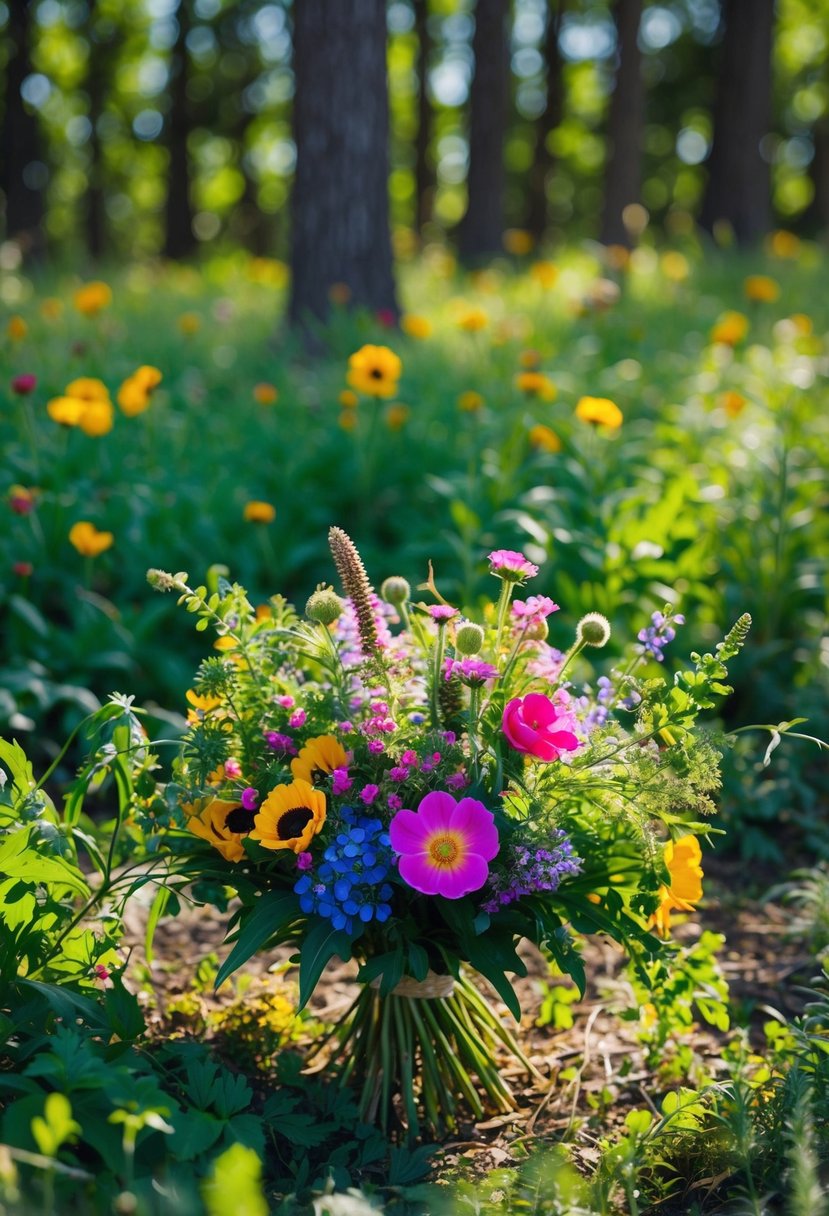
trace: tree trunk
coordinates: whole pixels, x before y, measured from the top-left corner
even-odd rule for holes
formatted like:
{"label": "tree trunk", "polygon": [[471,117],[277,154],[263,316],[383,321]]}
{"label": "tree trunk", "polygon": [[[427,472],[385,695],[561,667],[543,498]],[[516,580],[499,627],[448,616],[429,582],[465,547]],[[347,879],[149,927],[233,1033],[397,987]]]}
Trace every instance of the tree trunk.
{"label": "tree trunk", "polygon": [[392,268],[388,189],[388,145],[389,125],[386,62],[386,0],[300,0],[294,11],[294,135],[297,159],[292,201],[292,286],[289,315],[294,326],[325,319],[330,309],[329,291],[334,283],[347,286],[351,305],[399,315]]}
{"label": "tree trunk", "polygon": [[829,237],[829,116],[824,115],[817,122],[813,130],[814,155],[810,168],[810,175],[814,190],[814,196],[804,217],[804,224],[819,236]]}
{"label": "tree trunk", "polygon": [[473,263],[498,253],[502,249],[504,176],[503,152],[507,121],[509,90],[509,51],[507,25],[510,0],[476,0],[473,45],[475,68],[470,93],[468,207],[459,229],[459,246],[462,260]]}
{"label": "tree trunk", "polygon": [[771,120],[771,62],[775,0],[723,0],[725,32],[714,110],[713,143],[708,166],[709,177],[699,222],[711,232],[719,220],[729,222],[740,245],[751,244],[761,239],[771,228],[770,166],[760,153],[761,140],[769,131]]}
{"label": "tree trunk", "polygon": [[546,79],[546,98],[544,107],[535,123],[533,163],[529,173],[527,207],[525,226],[537,243],[543,238],[547,225],[547,188],[555,160],[549,147],[549,136],[562,123],[564,107],[563,59],[560,52],[559,39],[563,14],[566,8],[566,0],[550,0],[543,51]]}
{"label": "tree trunk", "polygon": [[430,148],[432,132],[432,110],[428,93],[428,70],[432,44],[428,25],[429,9],[428,0],[414,0],[415,31],[417,40],[418,119],[415,146],[415,225],[417,232],[421,233],[432,217],[435,186],[434,168],[430,160]]}
{"label": "tree trunk", "polygon": [[600,239],[605,244],[631,245],[631,238],[623,220],[624,209],[631,204],[640,202],[644,127],[645,95],[638,38],[643,0],[617,0],[614,11],[618,42],[616,79],[610,103],[608,131],[608,156],[605,174],[604,197]]}
{"label": "tree trunk", "polygon": [[115,61],[119,41],[117,27],[112,17],[101,15],[98,0],[90,0],[87,29],[88,37],[88,66],[85,86],[88,99],[90,129],[85,224],[87,251],[93,261],[99,261],[105,253],[106,239],[105,173],[100,128],[106,102],[114,75]]}
{"label": "tree trunk", "polygon": [[170,105],[167,119],[168,173],[168,191],[165,206],[165,233],[164,256],[171,259],[183,259],[193,254],[197,244],[193,228],[193,211],[191,199],[191,178],[188,139],[191,128],[191,116],[187,90],[189,75],[189,59],[186,42],[191,27],[190,0],[180,0],[176,15],[178,31],[171,55],[170,74]]}
{"label": "tree trunk", "polygon": [[0,186],[5,203],[5,237],[17,243],[24,255],[35,255],[43,249],[44,237],[42,224],[44,215],[43,182],[45,166],[41,170],[39,129],[37,117],[27,109],[21,94],[21,86],[32,70],[30,48],[33,0],[10,0],[6,34],[7,56],[2,125],[0,129]]}

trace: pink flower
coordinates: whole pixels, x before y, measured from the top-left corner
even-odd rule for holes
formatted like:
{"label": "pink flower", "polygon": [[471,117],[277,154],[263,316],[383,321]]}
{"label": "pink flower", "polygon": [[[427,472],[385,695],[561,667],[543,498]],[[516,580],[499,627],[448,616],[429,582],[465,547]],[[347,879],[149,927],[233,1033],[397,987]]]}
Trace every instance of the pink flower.
{"label": "pink flower", "polygon": [[374,784],[368,784],[360,791],[359,796],[362,801],[367,805],[369,805],[375,801],[379,793],[379,787]]}
{"label": "pink flower", "polygon": [[256,808],[259,798],[257,790],[253,787],[247,787],[243,790],[240,801],[243,807],[247,810],[252,810]]}
{"label": "pink flower", "polygon": [[517,551],[505,550],[497,550],[489,553],[490,572],[505,581],[513,583],[519,583],[538,574],[539,568],[528,560],[523,554]]}
{"label": "pink flower", "polygon": [[504,710],[502,728],[509,742],[514,749],[546,762],[558,760],[562,751],[573,751],[581,745],[574,731],[575,724],[572,714],[560,711],[551,699],[544,694],[532,693],[522,698],[515,698],[508,702]]}
{"label": "pink flower", "polygon": [[306,718],[306,711],[301,708],[290,716],[288,724],[290,728],[295,729],[300,728],[305,724]]}
{"label": "pink flower", "polygon": [[460,771],[447,776],[444,783],[451,789],[456,790],[460,790],[464,788],[469,784],[469,780],[464,772]]}
{"label": "pink flower", "polygon": [[238,760],[229,757],[224,764],[224,773],[227,778],[233,780],[238,779],[241,775],[241,766]]}
{"label": "pink flower", "polygon": [[521,618],[539,618],[544,619],[549,615],[559,610],[559,606],[551,599],[545,596],[529,596],[526,601],[516,600],[512,603],[512,611],[515,616]]}
{"label": "pink flower", "polygon": [[390,810],[396,811],[402,808],[402,800],[400,796],[396,794],[390,794],[387,799],[387,804]]}
{"label": "pink flower", "polygon": [[348,769],[344,767],[334,769],[332,775],[333,779],[332,788],[333,795],[342,795],[352,788],[353,782],[348,773]]}
{"label": "pink flower", "polygon": [[442,623],[451,619],[459,614],[459,610],[449,605],[439,604],[430,606],[427,609],[429,615],[438,623]]}
{"label": "pink flower", "polygon": [[296,863],[297,869],[304,872],[312,868],[313,864],[313,858],[311,852],[301,852],[296,855]]}
{"label": "pink flower", "polygon": [[488,864],[498,853],[499,841],[493,814],[478,800],[466,797],[457,802],[451,794],[443,791],[432,791],[423,798],[416,812],[406,809],[399,810],[391,821],[389,830],[392,848],[399,854],[400,876],[414,889],[428,895],[438,894],[448,899],[457,899],[482,887],[488,878]]}
{"label": "pink flower", "polygon": [[380,739],[374,739],[368,742],[368,751],[372,754],[382,754],[385,750],[385,744]]}
{"label": "pink flower", "polygon": [[282,708],[287,709],[293,708],[295,701],[293,697],[289,695],[280,695],[275,698],[276,703]]}
{"label": "pink flower", "polygon": [[37,383],[37,376],[31,373],[25,373],[12,377],[11,386],[13,392],[18,395],[24,396],[33,392]]}

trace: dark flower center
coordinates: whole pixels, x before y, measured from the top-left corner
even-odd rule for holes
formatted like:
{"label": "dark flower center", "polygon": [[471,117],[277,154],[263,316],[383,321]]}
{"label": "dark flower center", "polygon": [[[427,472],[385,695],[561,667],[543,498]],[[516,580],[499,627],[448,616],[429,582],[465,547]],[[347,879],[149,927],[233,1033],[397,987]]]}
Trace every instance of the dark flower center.
{"label": "dark flower center", "polygon": [[299,837],[306,826],[313,817],[313,812],[307,807],[302,806],[290,809],[281,815],[277,824],[277,837],[281,840],[290,840]]}
{"label": "dark flower center", "polygon": [[381,368],[377,367],[373,367],[369,373],[369,377],[377,380],[381,380],[384,378],[384,374]]}
{"label": "dark flower center", "polygon": [[311,770],[310,776],[312,785],[317,786],[321,785],[329,774],[326,770],[320,767],[316,767]]}
{"label": "dark flower center", "polygon": [[238,834],[244,834],[248,833],[253,829],[255,816],[257,812],[253,809],[247,809],[240,805],[231,810],[228,814],[225,820],[225,826],[228,831]]}

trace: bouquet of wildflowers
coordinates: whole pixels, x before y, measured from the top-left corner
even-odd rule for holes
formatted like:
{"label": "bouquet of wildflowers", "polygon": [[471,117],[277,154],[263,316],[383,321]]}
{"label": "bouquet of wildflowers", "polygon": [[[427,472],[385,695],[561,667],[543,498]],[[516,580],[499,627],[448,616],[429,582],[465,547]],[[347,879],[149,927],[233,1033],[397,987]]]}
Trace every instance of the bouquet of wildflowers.
{"label": "bouquet of wildflowers", "polygon": [[708,833],[720,757],[713,743],[695,730],[696,716],[727,692],[724,662],[737,653],[751,622],[743,616],[713,654],[693,656],[694,666],[670,682],[658,675],[658,663],[683,618],[667,608],[642,629],[624,664],[596,678],[584,660],[607,644],[611,625],[597,613],[582,618],[566,651],[549,644],[548,620],[558,607],[547,595],[523,593],[539,569],[520,553],[497,549],[488,558],[495,596],[475,621],[444,600],[429,573],[427,601],[414,602],[406,579],[389,576],[377,596],[349,536],[333,527],[329,542],[343,592],[318,586],[301,617],[280,597],[255,610],[241,587],[221,582],[214,593],[188,586],[187,575],[150,571],[152,585],[176,592],[202,630],[212,630],[216,653],[203,660],[189,694],[189,723],[170,783],[150,803],[156,824],[163,819],[177,865],[201,899],[231,888],[240,899],[231,926],[232,949],[219,974],[219,983],[259,950],[290,943],[298,951],[300,1004],[306,1004],[330,958],[358,960],[360,994],[327,1045],[345,1080],[360,1087],[363,1115],[391,1127],[440,1132],[453,1126],[460,1102],[479,1117],[487,1106],[506,1111],[514,1100],[493,1058],[500,1044],[528,1066],[517,1041],[470,976],[484,976],[517,1020],[522,1011],[510,977],[527,973],[516,947],[526,937],[583,989],[585,977],[577,940],[585,933],[608,934],[642,965],[663,947],[672,911],[690,912],[702,893],[699,836]]}

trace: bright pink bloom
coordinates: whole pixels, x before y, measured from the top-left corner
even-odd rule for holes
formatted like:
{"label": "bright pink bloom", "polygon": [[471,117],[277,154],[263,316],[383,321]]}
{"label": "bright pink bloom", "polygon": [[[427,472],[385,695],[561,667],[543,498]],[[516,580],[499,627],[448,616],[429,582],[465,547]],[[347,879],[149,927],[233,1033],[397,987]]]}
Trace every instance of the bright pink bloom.
{"label": "bright pink bloom", "polygon": [[572,714],[566,711],[562,712],[550,698],[543,694],[533,693],[521,698],[513,698],[505,707],[502,722],[503,730],[512,748],[546,762],[558,760],[562,751],[573,751],[581,745],[575,733],[575,722]]}
{"label": "bright pink bloom", "polygon": [[305,724],[306,718],[306,711],[303,709],[297,709],[290,717],[288,723],[289,727],[293,729],[301,728]]}
{"label": "bright pink bloom", "polygon": [[442,604],[428,606],[427,611],[432,618],[440,624],[451,619],[459,614],[459,610],[449,605]]}
{"label": "bright pink bloom", "polygon": [[313,857],[310,852],[304,851],[296,855],[296,864],[298,870],[304,872],[312,868],[313,864]]}
{"label": "bright pink bloom", "polygon": [[240,801],[243,807],[248,810],[252,810],[256,808],[259,798],[257,790],[253,787],[247,787],[243,790]]}
{"label": "bright pink bloom", "polygon": [[240,762],[233,758],[229,758],[224,763],[224,773],[227,778],[233,780],[240,778],[242,770]]}
{"label": "bright pink bloom", "polygon": [[352,788],[353,780],[350,778],[347,767],[334,768],[332,776],[333,777],[332,792],[335,795],[342,795]]}
{"label": "bright pink bloom", "polygon": [[537,618],[544,619],[550,614],[559,610],[559,606],[550,598],[545,596],[530,596],[526,601],[514,600],[512,606],[512,613],[518,618]]}
{"label": "bright pink bloom", "polygon": [[37,384],[37,376],[31,373],[18,374],[12,378],[11,385],[12,391],[18,395],[24,396],[33,392]]}
{"label": "bright pink bloom", "polygon": [[517,551],[505,550],[498,550],[489,552],[490,572],[505,581],[518,583],[538,574],[539,568],[528,560],[523,554]]}
{"label": "bright pink bloom", "polygon": [[493,815],[480,801],[467,797],[457,802],[451,794],[443,791],[432,791],[423,798],[416,812],[403,808],[391,820],[389,831],[392,848],[399,854],[400,876],[414,889],[428,895],[440,895],[448,899],[457,899],[482,887],[488,878],[488,864],[498,853],[499,841]]}

